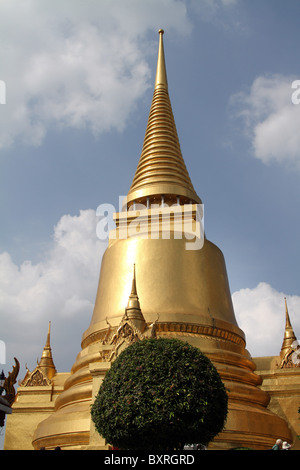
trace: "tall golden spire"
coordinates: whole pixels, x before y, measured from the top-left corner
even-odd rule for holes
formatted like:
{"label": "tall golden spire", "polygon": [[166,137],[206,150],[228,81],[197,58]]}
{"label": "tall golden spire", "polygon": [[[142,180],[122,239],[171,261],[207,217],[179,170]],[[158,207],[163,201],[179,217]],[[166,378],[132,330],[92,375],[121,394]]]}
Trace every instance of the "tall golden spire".
{"label": "tall golden spire", "polygon": [[168,87],[164,53],[163,36],[164,31],[160,28],[159,33],[159,44],[156,77],[153,98],[149,116],[142,151],[136,172],[131,187],[127,196],[127,203],[129,207],[134,201],[146,204],[147,198],[149,198],[150,203],[160,202],[162,196],[164,196],[166,202],[170,201],[172,203],[178,202],[182,204],[193,202],[194,203],[202,203],[194,189],[183,159],[168,91]]}
{"label": "tall golden spire", "polygon": [[42,355],[40,361],[38,365],[40,369],[42,369],[46,376],[50,379],[55,375],[56,371],[56,367],[55,367],[52,355],[50,343],[50,330],[51,322],[49,322],[48,330],[45,347],[44,347]]}
{"label": "tall golden spire", "polygon": [[280,354],[281,357],[284,357],[288,351],[290,351],[294,342],[298,340],[297,339],[293,330],[290,319],[287,305],[287,301],[285,297],[285,302],[286,322],[284,336]]}

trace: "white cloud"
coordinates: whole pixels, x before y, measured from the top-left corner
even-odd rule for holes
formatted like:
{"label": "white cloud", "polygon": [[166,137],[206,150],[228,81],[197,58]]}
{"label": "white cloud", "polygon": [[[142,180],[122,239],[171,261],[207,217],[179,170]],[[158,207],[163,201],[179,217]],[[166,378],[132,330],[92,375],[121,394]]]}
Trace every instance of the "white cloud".
{"label": "white cloud", "polygon": [[116,0],[109,2],[104,0],[79,2],[64,0],[58,2],[34,0],[2,0],[0,4],[1,78],[6,83],[6,104],[0,107],[0,147],[9,147],[17,141],[32,145],[40,145],[49,129],[56,127],[86,128],[96,134],[112,129],[123,129],[131,113],[149,85],[150,70],[146,61],[149,44],[145,36],[149,30],[156,31],[161,27],[181,33],[190,31],[184,2],[177,0],[143,0]]}
{"label": "white cloud", "polygon": [[298,314],[300,311],[300,296],[295,295],[293,296],[279,292],[266,283],[262,282],[252,289],[246,288],[233,293],[232,297],[237,320],[240,328],[244,331],[246,338],[247,348],[253,357],[259,356],[278,355],[282,346],[285,324],[285,308],[284,297],[286,297],[291,321],[295,334],[300,334],[300,318]]}
{"label": "white cloud", "polygon": [[300,105],[292,104],[292,94],[296,91],[291,88],[295,77],[279,75],[274,75],[267,77],[261,76],[255,79],[249,91],[236,94],[232,97],[231,102],[237,115],[243,118],[247,135],[251,141],[254,155],[266,164],[275,161],[300,169]]}
{"label": "white cloud", "polygon": [[44,254],[44,258],[38,263],[34,264],[29,261],[24,262],[19,266],[15,264],[8,253],[0,253],[0,304],[1,326],[1,340],[6,342],[7,355],[11,357],[16,356],[21,360],[23,368],[27,361],[29,367],[35,366],[35,360],[41,353],[45,342],[48,325],[48,321],[52,321],[53,340],[57,347],[53,348],[54,354],[59,360],[60,367],[71,367],[72,363],[80,349],[80,339],[82,334],[89,325],[93,310],[96,293],[102,255],[106,246],[106,242],[101,242],[96,235],[96,216],[94,210],[83,210],[78,216],[64,215],[55,227],[52,247]]}

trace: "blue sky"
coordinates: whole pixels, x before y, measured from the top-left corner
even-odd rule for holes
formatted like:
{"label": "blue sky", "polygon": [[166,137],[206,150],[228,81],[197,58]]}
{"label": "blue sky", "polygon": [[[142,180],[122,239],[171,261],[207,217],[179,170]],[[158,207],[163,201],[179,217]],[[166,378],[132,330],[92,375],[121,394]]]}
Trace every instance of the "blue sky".
{"label": "blue sky", "polygon": [[45,343],[48,325],[51,320],[53,357],[59,371],[69,371],[80,348],[81,335],[89,327],[97,286],[101,259],[106,243],[96,238],[96,210],[99,204],[109,203],[118,208],[118,196],[127,194],[139,159],[152,97],[158,46],[158,29],[163,27],[169,91],[183,155],[196,191],[205,205],[205,229],[207,237],[224,252],[237,320],[246,335],[248,349],[253,356],[279,354],[284,326],[284,296],[288,299],[290,315],[296,334],[300,335],[300,188],[300,107],[291,102],[293,80],[300,80],[299,50],[300,32],[299,28],[300,4],[298,0],[102,0],[95,1],[3,0],[0,4],[0,78],[6,85],[6,104],[0,104],[0,308],[1,322],[0,339],[6,343],[6,373],[11,369],[14,355],[22,362],[21,379],[26,364],[32,371]]}

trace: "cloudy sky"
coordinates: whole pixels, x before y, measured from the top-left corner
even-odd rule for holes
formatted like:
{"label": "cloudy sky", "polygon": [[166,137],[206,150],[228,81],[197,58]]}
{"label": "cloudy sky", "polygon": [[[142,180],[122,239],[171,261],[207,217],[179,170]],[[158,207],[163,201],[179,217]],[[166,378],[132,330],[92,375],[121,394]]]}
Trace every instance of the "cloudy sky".
{"label": "cloudy sky", "polygon": [[10,371],[15,355],[22,363],[21,379],[26,363],[31,371],[40,357],[46,338],[48,322],[52,321],[51,338],[54,360],[59,371],[69,371],[80,349],[81,334],[89,327],[95,298],[101,259],[107,243],[96,236],[96,208],[105,202],[118,207],[119,196],[127,194],[139,159],[152,97],[156,64],[159,28],[163,28],[170,96],[184,158],[196,190],[205,205],[205,228],[207,237],[221,248],[225,257],[237,320],[246,334],[248,351],[254,356],[279,354],[284,328],[284,297],[287,297],[291,320],[296,333],[300,337],[300,131],[300,108],[295,80],[300,80],[299,50],[300,36],[300,0],[2,0],[0,4],[0,274],[0,340],[6,344],[6,364],[2,364],[5,372]]}

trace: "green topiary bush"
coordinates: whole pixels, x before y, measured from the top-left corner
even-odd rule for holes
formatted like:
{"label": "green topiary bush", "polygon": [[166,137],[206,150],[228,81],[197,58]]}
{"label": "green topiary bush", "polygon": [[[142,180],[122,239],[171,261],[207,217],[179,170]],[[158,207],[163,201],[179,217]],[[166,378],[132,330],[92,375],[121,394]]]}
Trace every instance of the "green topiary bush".
{"label": "green topiary bush", "polygon": [[148,339],[132,344],[117,357],[105,377],[91,410],[92,419],[98,432],[111,444],[121,449],[140,450],[160,450],[181,449],[185,443],[198,443],[207,444],[223,429],[227,415],[227,395],[219,374],[211,362],[199,349],[177,339]]}

